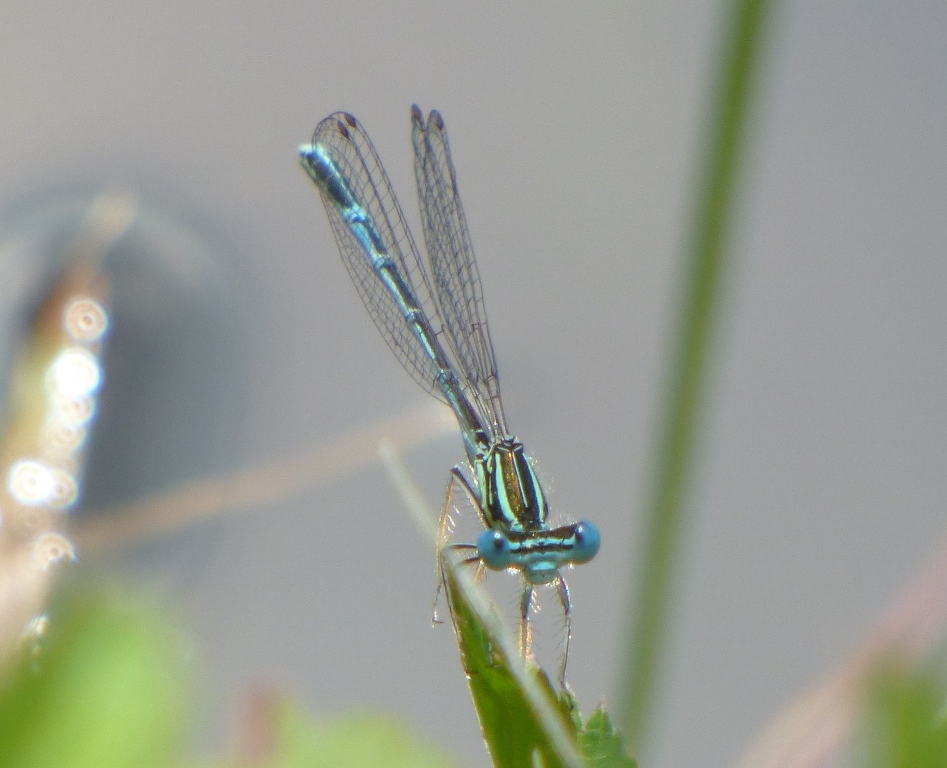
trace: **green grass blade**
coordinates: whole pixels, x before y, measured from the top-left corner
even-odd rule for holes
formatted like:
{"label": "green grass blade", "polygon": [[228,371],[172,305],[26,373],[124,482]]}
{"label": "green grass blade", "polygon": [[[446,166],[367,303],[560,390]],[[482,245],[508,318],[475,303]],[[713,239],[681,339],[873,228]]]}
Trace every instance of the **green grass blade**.
{"label": "green grass blade", "polygon": [[766,0],[735,0],[731,5],[720,58],[720,67],[710,112],[692,222],[686,247],[684,296],[669,374],[664,416],[656,452],[653,484],[647,508],[646,533],[642,541],[638,593],[632,611],[634,633],[624,667],[627,677],[622,694],[623,723],[629,740],[639,750],[655,698],[655,680],[660,669],[682,533],[688,484],[692,472],[700,415],[706,388],[709,352],[728,246],[727,238],[733,216],[736,181],[747,144],[749,105],[762,53],[762,42],[770,3]]}

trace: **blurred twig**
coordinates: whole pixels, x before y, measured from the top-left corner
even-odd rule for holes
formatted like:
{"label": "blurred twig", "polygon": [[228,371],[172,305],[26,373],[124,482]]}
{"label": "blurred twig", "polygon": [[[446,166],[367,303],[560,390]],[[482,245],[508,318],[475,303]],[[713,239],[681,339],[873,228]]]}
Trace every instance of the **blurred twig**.
{"label": "blurred twig", "polygon": [[452,431],[455,425],[449,411],[439,404],[429,404],[422,407],[326,442],[298,455],[282,459],[267,465],[227,475],[200,479],[166,493],[149,497],[139,502],[97,514],[91,514],[73,529],[71,537],[80,551],[84,553],[122,545],[169,532],[227,512],[234,512],[287,496],[376,460],[378,443],[388,441],[405,450]]}

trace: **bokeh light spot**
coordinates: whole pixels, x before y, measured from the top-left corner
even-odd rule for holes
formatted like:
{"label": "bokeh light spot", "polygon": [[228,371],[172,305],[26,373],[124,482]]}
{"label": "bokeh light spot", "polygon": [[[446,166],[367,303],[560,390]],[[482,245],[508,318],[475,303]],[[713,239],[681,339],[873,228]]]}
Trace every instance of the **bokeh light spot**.
{"label": "bokeh light spot", "polygon": [[54,485],[53,475],[46,466],[36,460],[22,460],[17,462],[11,467],[8,477],[8,488],[12,495],[21,503],[27,505],[34,505],[45,504],[49,499],[53,491]]}
{"label": "bokeh light spot", "polygon": [[43,570],[47,570],[51,566],[64,561],[74,561],[76,557],[76,552],[71,542],[61,534],[53,532],[48,532],[43,534],[36,540],[33,550],[34,563]]}
{"label": "bokeh light spot", "polygon": [[96,301],[85,296],[74,300],[67,306],[64,315],[64,325],[67,332],[78,341],[91,342],[98,340],[105,333],[108,323],[108,318],[104,308]]}
{"label": "bokeh light spot", "polygon": [[59,393],[70,399],[79,399],[87,396],[96,390],[100,384],[101,376],[100,368],[96,357],[86,350],[78,347],[71,347],[60,353],[52,363],[50,371],[50,383],[55,392]]}

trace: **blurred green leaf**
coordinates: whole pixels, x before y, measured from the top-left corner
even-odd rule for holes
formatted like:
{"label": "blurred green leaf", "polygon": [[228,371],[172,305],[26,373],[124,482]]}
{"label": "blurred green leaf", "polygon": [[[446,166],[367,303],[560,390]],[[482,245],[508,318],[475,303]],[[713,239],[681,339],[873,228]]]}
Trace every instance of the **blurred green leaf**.
{"label": "blurred green leaf", "polygon": [[9,670],[0,687],[0,768],[157,768],[174,764],[179,755],[183,705],[183,679],[174,637],[166,623],[129,601],[99,594],[83,594],[59,601],[51,612],[50,627],[37,656],[24,655],[15,669]]}
{"label": "blurred green leaf", "polygon": [[[348,715],[329,723],[317,723],[300,705],[281,699],[273,709],[274,742],[270,756],[257,758],[250,763],[256,768],[374,768],[381,765],[390,768],[456,768],[460,764],[428,744],[423,743],[411,733],[407,726],[390,716],[368,713]],[[241,767],[249,763],[238,762]]]}
{"label": "blurred green leaf", "polygon": [[947,676],[944,669],[928,665],[913,669],[900,664],[888,663],[879,673],[870,685],[862,730],[862,758],[856,762],[868,768],[944,768],[947,764],[947,717],[944,709],[947,698]]}

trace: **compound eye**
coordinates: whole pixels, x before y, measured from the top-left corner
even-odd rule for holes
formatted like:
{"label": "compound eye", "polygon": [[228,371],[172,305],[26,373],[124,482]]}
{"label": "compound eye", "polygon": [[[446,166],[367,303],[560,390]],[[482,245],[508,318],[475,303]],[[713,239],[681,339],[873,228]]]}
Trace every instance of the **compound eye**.
{"label": "compound eye", "polygon": [[479,556],[486,567],[492,570],[503,570],[511,566],[512,559],[510,542],[502,532],[494,529],[487,529],[478,538],[477,544]]}
{"label": "compound eye", "polygon": [[576,525],[574,535],[574,544],[570,559],[572,563],[579,564],[587,562],[593,558],[599,550],[601,542],[600,534],[596,526],[591,523],[582,521]]}

